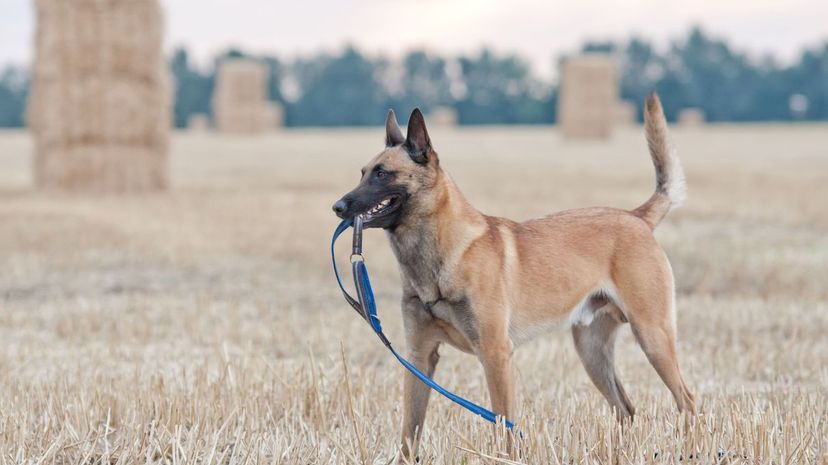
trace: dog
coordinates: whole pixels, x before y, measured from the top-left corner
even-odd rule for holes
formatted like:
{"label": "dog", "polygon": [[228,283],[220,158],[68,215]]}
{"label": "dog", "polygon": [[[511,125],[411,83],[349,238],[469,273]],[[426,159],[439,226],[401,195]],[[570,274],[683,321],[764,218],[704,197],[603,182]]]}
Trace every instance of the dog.
{"label": "dog", "polygon": [[[441,167],[419,108],[412,111],[404,138],[393,111],[387,114],[385,148],[362,169],[360,184],[333,205],[334,212],[342,219],[363,215],[365,227],[384,228],[399,264],[402,286],[402,310],[409,360],[431,378],[439,361],[438,348],[443,342],[476,356],[484,368],[493,413],[513,420],[515,391],[511,360],[514,348],[545,329],[560,323],[570,326],[577,352],[590,378],[622,421],[636,412],[618,378],[614,364],[614,348],[618,327],[629,322],[636,340],[676,401],[679,411],[695,412],[695,401],[682,376],[677,359],[674,278],[669,261],[652,232],[670,210],[680,205],[687,194],[682,166],[668,145],[666,120],[658,96],[653,92],[645,102],[645,133],[656,176],[655,193],[634,211],[599,207],[570,210],[522,222],[482,214],[469,203],[449,175]],[[409,373],[405,373],[401,454],[408,459],[416,456],[431,389]]]}

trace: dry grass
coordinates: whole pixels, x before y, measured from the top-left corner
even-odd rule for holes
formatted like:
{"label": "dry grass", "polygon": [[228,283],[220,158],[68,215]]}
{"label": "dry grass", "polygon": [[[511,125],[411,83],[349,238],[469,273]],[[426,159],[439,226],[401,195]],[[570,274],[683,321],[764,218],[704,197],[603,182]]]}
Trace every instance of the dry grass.
{"label": "dry grass", "polygon": [[[397,450],[402,370],[338,296],[327,262],[328,239],[336,222],[328,206],[356,182],[360,166],[381,147],[380,129],[293,131],[250,139],[190,134],[173,137],[171,192],[142,196],[92,197],[33,193],[29,188],[29,140],[21,132],[0,135],[0,464],[265,463],[389,463]],[[828,289],[823,282],[828,271],[828,159],[825,155],[826,126],[717,126],[676,131],[675,138],[688,172],[690,200],[656,232],[673,261],[679,287],[679,324],[682,365],[703,411],[693,429],[685,431],[668,394],[625,328],[618,347],[619,369],[639,414],[631,428],[621,431],[581,368],[566,331],[546,335],[517,350],[520,425],[525,434],[524,463],[772,463],[828,464]],[[566,144],[550,129],[436,129],[432,135],[447,167],[475,205],[488,212],[522,219],[565,208],[590,205],[634,207],[649,195],[654,179],[639,129],[625,129],[607,143]],[[490,427],[441,398],[432,399],[422,454],[422,463],[502,463],[503,438]],[[392,341],[401,341],[398,277],[383,234],[369,231],[366,248],[382,316]],[[486,403],[481,369],[471,357],[446,348],[436,379],[462,395]]]}

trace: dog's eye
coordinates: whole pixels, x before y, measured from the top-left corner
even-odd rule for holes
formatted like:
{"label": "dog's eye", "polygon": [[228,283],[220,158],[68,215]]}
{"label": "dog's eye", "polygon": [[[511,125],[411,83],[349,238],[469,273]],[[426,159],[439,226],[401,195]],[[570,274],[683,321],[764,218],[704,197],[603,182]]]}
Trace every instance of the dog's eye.
{"label": "dog's eye", "polygon": [[381,179],[385,178],[388,174],[389,173],[385,171],[380,169],[381,170],[377,170],[375,175],[377,179]]}

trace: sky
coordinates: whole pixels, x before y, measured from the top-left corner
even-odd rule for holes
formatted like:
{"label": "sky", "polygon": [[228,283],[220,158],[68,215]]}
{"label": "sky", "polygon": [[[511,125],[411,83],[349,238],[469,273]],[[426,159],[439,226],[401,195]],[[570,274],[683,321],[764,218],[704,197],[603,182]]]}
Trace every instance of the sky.
{"label": "sky", "polygon": [[[501,52],[517,53],[526,58],[540,76],[554,77],[555,56],[574,51],[585,40],[623,39],[634,33],[663,47],[696,24],[716,36],[726,38],[733,46],[756,57],[769,52],[784,62],[793,61],[804,46],[814,47],[828,39],[828,0],[625,0],[613,1],[584,0],[563,2],[518,0],[503,1],[483,0],[369,0],[359,1],[311,0],[164,0],[167,28],[165,46],[168,51],[179,45],[185,45],[199,62],[207,64],[212,55],[233,46],[255,53],[269,53],[286,58],[320,51],[337,52],[346,44],[352,44],[369,53],[396,57],[411,49],[420,48],[443,54],[473,53],[485,45]],[[24,64],[30,61],[34,19],[31,0],[0,0],[0,66],[9,63]]]}

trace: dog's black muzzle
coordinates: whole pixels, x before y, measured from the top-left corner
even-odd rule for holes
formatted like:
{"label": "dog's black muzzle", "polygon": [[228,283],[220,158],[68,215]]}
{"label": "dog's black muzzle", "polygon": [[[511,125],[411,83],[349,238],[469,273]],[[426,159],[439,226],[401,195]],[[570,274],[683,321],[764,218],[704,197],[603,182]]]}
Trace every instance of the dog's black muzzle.
{"label": "dog's black muzzle", "polygon": [[366,228],[393,228],[400,220],[403,214],[403,208],[408,195],[405,189],[366,189],[362,188],[348,193],[332,205],[332,209],[337,216],[342,219],[352,219],[359,215],[363,217]]}
{"label": "dog's black muzzle", "polygon": [[333,204],[332,208],[336,215],[340,218],[345,219],[344,213],[348,210],[348,202],[344,198],[339,200]]}

